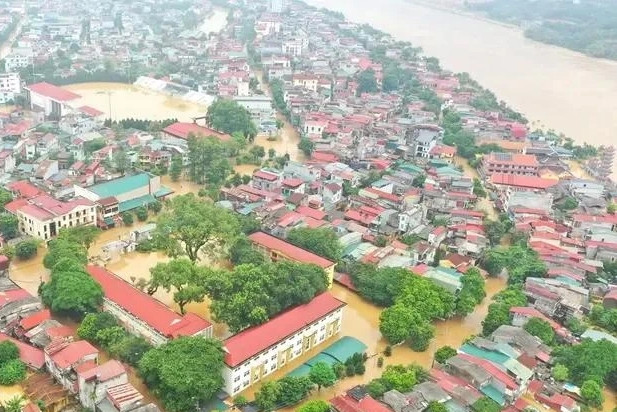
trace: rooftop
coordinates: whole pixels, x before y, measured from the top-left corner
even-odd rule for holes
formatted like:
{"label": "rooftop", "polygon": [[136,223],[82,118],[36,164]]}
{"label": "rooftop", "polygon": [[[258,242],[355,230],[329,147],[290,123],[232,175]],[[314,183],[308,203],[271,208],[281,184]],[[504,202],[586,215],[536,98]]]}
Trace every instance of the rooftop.
{"label": "rooftop", "polygon": [[260,245],[268,249],[283,253],[288,258],[298,262],[309,264],[315,264],[325,269],[330,267],[335,263],[331,261],[276,237],[270,235],[263,232],[257,232],[249,235],[249,239],[256,244]]}
{"label": "rooftop", "polygon": [[176,313],[149,295],[135,288],[127,282],[114,274],[99,266],[90,265],[87,272],[100,284],[106,297],[126,311],[142,321],[162,335],[166,337],[191,336],[210,327],[210,323],[197,315],[189,313],[183,316]]}
{"label": "rooftop", "polygon": [[195,123],[177,122],[166,127],[163,131],[168,134],[181,139],[188,140],[190,135],[205,137],[215,137],[225,141],[231,140],[231,136],[203,126],[201,126]]}
{"label": "rooftop", "polygon": [[243,362],[296,332],[306,326],[322,318],[332,312],[346,305],[346,304],[333,296],[327,292],[317,296],[310,302],[285,311],[261,325],[254,326],[239,333],[227,339],[223,344],[226,351],[225,363],[231,367],[235,367]]}
{"label": "rooftop", "polygon": [[32,92],[49,98],[56,101],[61,102],[66,102],[74,100],[82,97],[79,95],[49,83],[42,82],[27,86],[26,88]]}

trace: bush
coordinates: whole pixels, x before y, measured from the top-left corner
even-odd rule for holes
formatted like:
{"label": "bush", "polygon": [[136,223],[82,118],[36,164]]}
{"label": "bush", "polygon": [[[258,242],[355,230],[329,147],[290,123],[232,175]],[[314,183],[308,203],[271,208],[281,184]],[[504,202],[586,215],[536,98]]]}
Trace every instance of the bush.
{"label": "bush", "polygon": [[238,407],[242,407],[246,405],[248,402],[248,400],[242,395],[237,395],[233,400],[233,404]]}
{"label": "bush", "polygon": [[21,242],[16,245],[15,250],[15,256],[21,260],[25,260],[29,259],[33,257],[37,254],[38,246],[38,241],[34,239],[29,239]]}
{"label": "bush", "polygon": [[155,214],[159,213],[162,209],[163,206],[161,202],[159,201],[155,201],[148,206],[148,209],[152,210]]}
{"label": "bush", "polygon": [[16,344],[8,340],[0,342],[0,365],[2,365],[9,361],[14,360],[19,358],[19,349]]}
{"label": "bush", "polygon": [[0,367],[0,385],[10,386],[22,381],[26,376],[26,366],[22,361],[18,359],[14,359],[7,362]]}
{"label": "bush", "polygon": [[137,218],[140,222],[146,221],[148,217],[148,212],[146,208],[144,207],[140,207],[135,210],[135,214]]}
{"label": "bush", "polygon": [[128,226],[132,225],[134,221],[133,216],[131,213],[127,212],[123,212],[121,216],[123,223]]}

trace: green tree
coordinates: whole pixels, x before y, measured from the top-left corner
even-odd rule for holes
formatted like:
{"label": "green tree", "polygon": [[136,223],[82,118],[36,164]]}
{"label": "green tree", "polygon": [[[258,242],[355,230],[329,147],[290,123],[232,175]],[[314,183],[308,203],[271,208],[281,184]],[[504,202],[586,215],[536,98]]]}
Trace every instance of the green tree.
{"label": "green tree", "polygon": [[64,240],[78,244],[83,246],[86,250],[89,249],[92,244],[96,239],[99,234],[102,233],[100,229],[94,226],[76,226],[78,227],[61,228],[57,239]]}
{"label": "green tree", "polygon": [[391,306],[402,289],[405,281],[415,276],[408,270],[399,268],[377,268],[376,266],[367,264],[356,264],[350,268],[350,275],[354,284],[362,296],[377,305],[384,307]]}
{"label": "green tree", "polygon": [[549,345],[553,343],[555,338],[555,334],[550,324],[546,321],[542,319],[538,318],[531,318],[524,326],[524,330],[533,335],[541,339],[545,344]]}
{"label": "green tree", "polygon": [[280,386],[280,395],[276,402],[280,405],[294,405],[298,403],[307,396],[314,386],[314,385],[310,378],[306,376],[297,377],[295,376],[288,376],[279,380],[278,382]]}
{"label": "green tree", "polygon": [[243,107],[233,100],[219,99],[208,107],[206,116],[206,120],[209,126],[219,131],[229,134],[240,132],[251,141],[257,134],[257,128],[252,120],[249,112]]}
{"label": "green tree", "polygon": [[123,362],[136,366],[141,359],[153,346],[142,337],[135,336],[126,334],[123,339],[111,345],[108,349],[111,356],[118,358]]}
{"label": "green tree", "polygon": [[407,366],[401,365],[388,365],[385,369],[380,379],[381,381],[388,390],[397,390],[400,392],[409,392],[417,384],[425,380],[426,373],[422,368],[417,365],[412,364]]}
{"label": "green tree", "polygon": [[182,173],[183,166],[182,157],[179,155],[174,155],[172,158],[170,168],[170,176],[173,182],[178,182]]}
{"label": "green tree", "polygon": [[400,304],[397,304],[385,309],[380,315],[380,332],[390,344],[398,344],[403,342],[409,338],[412,323],[421,318],[417,312]]}
{"label": "green tree", "polygon": [[456,310],[458,315],[465,316],[472,312],[476,305],[480,303],[486,297],[485,286],[485,282],[480,272],[477,268],[470,268],[461,278],[462,287],[457,297]]}
{"label": "green tree", "polygon": [[173,299],[178,305],[182,314],[184,314],[186,304],[193,302],[199,302],[203,301],[206,291],[204,286],[207,273],[207,268],[197,266],[187,258],[178,258],[166,263],[159,263],[154,267],[150,269],[151,276],[148,288],[148,293],[153,295],[160,286],[168,292],[174,289]]}
{"label": "green tree", "polygon": [[235,265],[250,264],[260,265],[266,262],[264,254],[253,248],[250,240],[245,236],[239,236],[230,249],[229,254],[231,263]]}
{"label": "green tree", "polygon": [[211,311],[215,320],[226,323],[232,332],[237,332],[249,326],[260,324],[266,321],[274,315],[289,307],[309,302],[316,295],[326,290],[328,285],[328,279],[324,271],[316,265],[308,265],[287,261],[280,261],[259,266],[251,265],[244,265],[236,266],[231,273],[224,271],[212,271],[206,279],[206,291],[211,300]]}
{"label": "green tree", "polygon": [[22,395],[16,395],[2,403],[2,406],[6,412],[21,412],[23,407],[26,400]]}
{"label": "green tree", "polygon": [[601,385],[597,382],[593,380],[586,380],[581,387],[581,396],[584,401],[589,405],[596,408],[600,408],[604,401],[604,399]]}
{"label": "green tree", "polygon": [[450,358],[456,355],[457,353],[456,349],[453,348],[449,346],[442,346],[435,352],[434,357],[435,361],[441,364],[443,364]]}
{"label": "green tree", "polygon": [[445,404],[437,402],[438,401],[434,401],[430,402],[425,412],[448,412],[448,410]]}
{"label": "green tree", "polygon": [[314,150],[315,145],[313,141],[307,138],[301,138],[298,144],[298,147],[303,153],[306,157],[310,157],[312,153]]}
{"label": "green tree", "polygon": [[264,412],[270,412],[274,410],[277,406],[278,400],[281,394],[281,389],[280,385],[278,381],[270,381],[263,384],[255,396],[255,401],[260,410]]}
{"label": "green tree", "polygon": [[161,201],[156,201],[152,203],[151,202],[148,206],[148,209],[153,211],[156,215],[157,214],[162,210],[163,206]]}
{"label": "green tree", "polygon": [[135,214],[138,220],[138,221],[142,222],[147,220],[148,216],[148,212],[147,208],[142,206],[135,209]]}
{"label": "green tree", "polygon": [[15,247],[15,253],[16,257],[22,260],[26,260],[32,258],[37,254],[38,246],[39,242],[35,239],[29,239],[19,242]]}
{"label": "green tree", "polygon": [[139,362],[139,372],[146,384],[158,394],[166,410],[173,412],[180,412],[193,409],[200,403],[211,399],[222,387],[224,382],[221,373],[224,355],[220,342],[213,339],[205,339],[201,337],[181,337],[170,341],[147,352]]}
{"label": "green tree", "polygon": [[311,400],[306,403],[297,409],[297,412],[330,412],[330,405],[326,402],[322,400]]}
{"label": "green tree", "polygon": [[[607,213],[614,215],[616,213],[617,209],[617,203],[611,202],[607,207]],[[1,200],[1,196],[0,198]]]}
{"label": "green tree", "polygon": [[0,206],[4,207],[7,204],[13,200],[13,195],[8,190],[1,188],[0,189]]}
{"label": "green tree", "polygon": [[121,217],[124,225],[130,226],[131,225],[134,223],[134,219],[132,213],[126,211],[121,214]]}
{"label": "green tree", "polygon": [[58,238],[50,241],[47,247],[47,253],[43,259],[43,265],[48,269],[53,269],[58,262],[63,259],[69,258],[73,261],[84,266],[88,263],[88,252],[85,247],[79,244],[62,238]]}
{"label": "green tree", "polygon": [[219,139],[214,137],[198,138],[190,135],[188,143],[188,158],[189,162],[188,171],[188,176],[190,180],[199,184],[206,184],[212,187],[220,187],[225,181],[232,171],[228,158],[230,154],[230,146]]}
{"label": "green tree", "polygon": [[24,380],[26,376],[26,366],[22,361],[18,359],[8,361],[0,366],[0,385],[8,386],[13,385]]}
{"label": "green tree", "polygon": [[118,173],[123,174],[130,168],[130,160],[125,150],[121,149],[113,153],[113,160],[115,168]]}
{"label": "green tree", "polygon": [[426,180],[426,175],[424,174],[420,174],[415,177],[414,178],[412,182],[412,186],[415,187],[421,188],[425,186],[424,185]]}
{"label": "green tree", "polygon": [[575,384],[580,386],[586,381],[592,379],[600,382],[609,380],[611,373],[617,369],[617,345],[607,340],[601,340],[595,342],[585,338],[580,344],[568,346],[559,346],[554,349],[552,354],[555,364],[561,364],[568,368],[569,372],[569,380]]}
{"label": "green tree", "polygon": [[357,80],[358,84],[356,92],[358,96],[364,93],[375,93],[379,90],[374,70],[368,69],[361,72],[358,76]]}
{"label": "green tree", "polygon": [[19,234],[18,224],[18,220],[17,216],[7,213],[0,213],[0,233],[4,239],[8,240],[17,237]]}
{"label": "green tree", "polygon": [[325,362],[320,361],[312,365],[309,374],[310,381],[317,385],[319,391],[323,387],[330,387],[336,382],[337,378],[335,373],[331,366]]}
{"label": "green tree", "polygon": [[14,360],[19,358],[19,349],[16,344],[8,340],[0,342],[0,366],[6,363],[9,361]]}
{"label": "green tree", "polygon": [[302,248],[333,261],[338,261],[342,256],[342,247],[335,232],[331,229],[327,228],[297,228],[291,230],[288,235],[287,240],[292,243]]}
{"label": "green tree", "polygon": [[569,371],[567,367],[562,364],[557,364],[553,367],[552,372],[552,374],[553,378],[557,381],[564,382],[568,380],[569,376]]}
{"label": "green tree", "polygon": [[119,343],[126,337],[126,331],[122,327],[118,326],[114,326],[108,328],[99,330],[95,337],[95,341],[99,344],[104,348],[108,350],[110,347]]}
{"label": "green tree", "polygon": [[100,286],[85,270],[83,266],[78,262],[68,258],[64,258],[56,264],[52,270],[50,282],[42,283],[39,289],[39,293],[44,304],[50,308],[53,312],[70,315],[76,317],[81,317],[86,313],[96,311],[103,301],[103,293]]}
{"label": "green tree", "polygon": [[77,329],[77,335],[82,339],[84,339],[97,344],[96,337],[99,331],[117,326],[117,322],[114,316],[107,312],[96,312],[94,313],[88,313],[83,319]]}
{"label": "green tree", "polygon": [[157,223],[157,235],[167,240],[167,252],[172,256],[177,256],[180,250],[193,262],[198,260],[201,253],[205,254],[210,257],[217,257],[226,249],[239,232],[239,223],[237,218],[230,212],[211,203],[202,201],[192,194],[174,197],[166,210],[160,214]]}
{"label": "green tree", "polygon": [[491,399],[485,396],[476,401],[472,406],[472,410],[476,412],[501,412],[501,406]]}

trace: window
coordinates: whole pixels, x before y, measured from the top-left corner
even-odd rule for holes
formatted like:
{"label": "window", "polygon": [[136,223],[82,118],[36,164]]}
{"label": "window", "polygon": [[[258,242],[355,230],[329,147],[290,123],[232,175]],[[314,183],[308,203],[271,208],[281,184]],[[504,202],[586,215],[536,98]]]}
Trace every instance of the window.
{"label": "window", "polygon": [[239,376],[238,376],[234,379],[234,383],[235,382],[239,381],[241,377]]}
{"label": "window", "polygon": [[238,387],[235,387],[233,391],[234,393],[239,391],[240,389],[239,385]]}
{"label": "window", "polygon": [[249,375],[250,371],[247,370],[243,375],[245,377]]}

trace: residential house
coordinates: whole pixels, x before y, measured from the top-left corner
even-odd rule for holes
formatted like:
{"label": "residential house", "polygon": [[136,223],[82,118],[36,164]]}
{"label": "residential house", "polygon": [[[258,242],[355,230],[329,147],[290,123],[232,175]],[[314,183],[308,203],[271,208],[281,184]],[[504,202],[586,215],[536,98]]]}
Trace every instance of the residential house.
{"label": "residential house", "polygon": [[116,360],[110,360],[99,366],[94,362],[87,362],[81,365],[77,368],[77,372],[79,393],[79,401],[83,407],[95,410],[95,406],[99,403],[106,397],[108,389],[128,383],[128,376],[123,364]]}
{"label": "residential house", "polygon": [[494,173],[531,176],[538,176],[539,164],[534,155],[511,153],[491,153],[485,155],[482,159],[480,170],[483,175],[487,177]]}
{"label": "residential house", "polygon": [[66,389],[72,393],[77,394],[79,390],[78,373],[82,364],[86,367],[98,362],[99,350],[84,340],[73,342],[65,340],[58,340],[53,342],[44,349],[45,363],[50,374]]}
{"label": "residential house", "polygon": [[253,173],[252,180],[252,186],[257,189],[269,191],[274,191],[280,188],[282,180],[282,173],[277,170],[268,168],[269,169],[263,169],[257,170]]}

